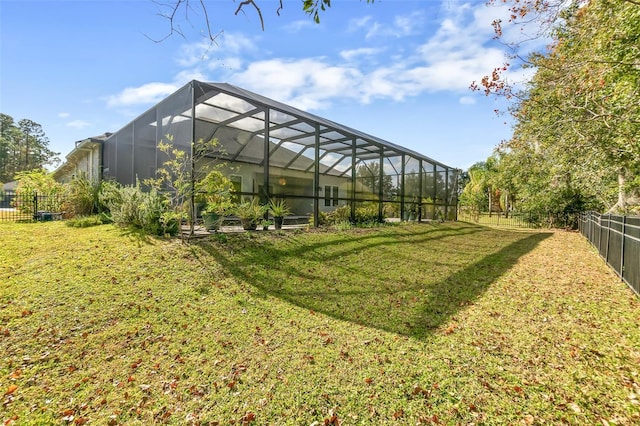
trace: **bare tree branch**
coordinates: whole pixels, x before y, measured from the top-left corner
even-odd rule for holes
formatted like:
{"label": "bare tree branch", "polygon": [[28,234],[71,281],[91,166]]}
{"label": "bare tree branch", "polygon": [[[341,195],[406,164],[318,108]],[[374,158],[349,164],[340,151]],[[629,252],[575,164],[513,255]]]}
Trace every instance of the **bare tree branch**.
{"label": "bare tree branch", "polygon": [[[253,1],[255,0],[243,0],[239,5],[234,14],[237,16],[240,11],[242,10],[244,14],[243,7],[246,5],[252,5],[256,10],[259,16],[260,21],[262,30],[264,31],[264,22],[260,7]],[[282,4],[280,1],[280,6],[278,10],[282,9]]]}

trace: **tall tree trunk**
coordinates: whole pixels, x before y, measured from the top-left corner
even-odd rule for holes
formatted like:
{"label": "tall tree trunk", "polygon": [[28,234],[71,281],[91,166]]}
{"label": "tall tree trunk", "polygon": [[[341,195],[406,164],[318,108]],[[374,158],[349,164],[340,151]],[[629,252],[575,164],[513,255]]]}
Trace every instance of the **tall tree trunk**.
{"label": "tall tree trunk", "polygon": [[637,207],[640,203],[640,195],[635,191],[629,193],[626,186],[629,178],[633,178],[626,168],[622,168],[618,170],[618,198],[616,203],[609,209],[607,213],[620,213],[624,214],[628,213],[630,207]]}
{"label": "tall tree trunk", "polygon": [[493,204],[492,195],[492,189],[490,186],[488,191],[489,209],[489,217],[493,216],[492,215],[492,208]]}
{"label": "tall tree trunk", "polygon": [[627,202],[627,196],[625,187],[626,183],[626,174],[624,169],[620,169],[618,172],[618,199],[616,204],[619,210],[624,211],[626,210]]}
{"label": "tall tree trunk", "polygon": [[509,217],[509,191],[507,190],[505,190],[505,207],[504,211],[505,215],[505,219]]}

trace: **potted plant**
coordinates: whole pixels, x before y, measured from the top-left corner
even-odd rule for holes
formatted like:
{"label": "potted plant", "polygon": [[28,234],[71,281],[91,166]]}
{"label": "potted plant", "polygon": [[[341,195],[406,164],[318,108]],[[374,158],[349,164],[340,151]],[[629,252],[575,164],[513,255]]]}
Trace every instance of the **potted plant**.
{"label": "potted plant", "polygon": [[233,212],[240,220],[244,230],[256,230],[258,224],[262,221],[267,210],[267,207],[259,204],[259,198],[254,198],[251,200],[246,200],[233,208]]}
{"label": "potted plant", "polygon": [[278,201],[274,200],[270,200],[268,207],[273,217],[274,221],[275,229],[279,230],[282,228],[284,217],[292,213],[287,205],[285,200],[280,200]]}
{"label": "potted plant", "polygon": [[261,224],[263,230],[266,231],[269,229],[269,225],[270,226],[274,223],[270,220],[263,219],[260,223],[260,226]]}
{"label": "potted plant", "polygon": [[196,185],[197,197],[199,202],[205,204],[201,212],[206,230],[218,230],[220,226],[221,218],[233,207],[232,198],[233,187],[231,181],[218,170],[212,170],[201,180]]}

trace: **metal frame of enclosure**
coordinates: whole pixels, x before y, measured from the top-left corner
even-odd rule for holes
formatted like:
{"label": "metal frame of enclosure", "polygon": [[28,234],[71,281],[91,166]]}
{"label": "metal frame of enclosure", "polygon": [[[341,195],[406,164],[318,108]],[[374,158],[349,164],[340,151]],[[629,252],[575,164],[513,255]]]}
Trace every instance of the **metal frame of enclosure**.
{"label": "metal frame of enclosure", "polygon": [[[379,220],[408,220],[455,219],[457,200],[457,170],[418,153],[370,135],[228,84],[192,81],[106,139],[103,154],[103,176],[127,184],[153,177],[167,158],[157,147],[160,141],[170,139],[175,147],[193,155],[192,141],[217,139],[220,148],[206,155],[207,160],[218,164],[233,182],[237,198],[258,197],[264,202],[271,198],[285,199],[295,216],[313,218],[313,225],[318,226],[319,212],[329,212],[341,206],[351,210],[352,220],[360,206],[377,206]],[[194,164],[195,173],[201,164]]]}

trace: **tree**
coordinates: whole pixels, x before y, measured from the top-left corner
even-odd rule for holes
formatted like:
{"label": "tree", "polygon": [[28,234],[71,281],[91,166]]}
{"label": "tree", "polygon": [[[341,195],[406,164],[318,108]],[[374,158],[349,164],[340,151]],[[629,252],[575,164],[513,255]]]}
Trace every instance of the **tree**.
{"label": "tree", "polygon": [[52,174],[43,169],[35,169],[28,171],[21,171],[16,173],[15,177],[18,183],[16,190],[17,198],[17,203],[16,207],[23,213],[34,213],[38,210],[57,212],[62,211],[62,206],[64,199],[63,195],[65,190],[64,186],[53,178]]}
{"label": "tree", "polygon": [[[176,34],[185,37],[178,22],[183,19],[190,23],[190,16],[202,13],[202,24],[206,29],[206,35],[213,43],[219,34],[212,30],[212,21],[210,17],[213,12],[205,2],[205,0],[165,0],[167,1],[154,0],[160,10],[159,15],[168,21],[169,25],[169,31],[166,36],[156,41],[161,41]],[[311,17],[316,23],[320,23],[320,18],[321,14],[331,7],[331,0],[302,0],[302,10],[306,15]],[[258,16],[262,30],[266,28],[261,6],[262,2],[259,0],[242,0],[238,4],[234,14],[246,13],[245,7],[249,7]],[[279,16],[284,6],[283,0],[278,0],[276,7],[276,14]],[[375,0],[366,0],[367,3],[374,3]]]}
{"label": "tree", "polygon": [[356,172],[357,179],[364,187],[369,192],[377,199],[382,181],[382,190],[383,198],[390,199],[397,195],[397,191],[393,184],[392,177],[383,173],[381,182],[380,177],[380,162],[371,162],[369,163],[362,163],[357,167]]}
{"label": "tree", "polygon": [[460,203],[462,207],[466,207],[476,216],[483,211],[494,212],[499,212],[503,209],[500,206],[500,188],[496,185],[499,160],[496,156],[491,156],[485,161],[476,163],[469,168],[467,173],[469,180],[463,189],[460,198]]}
{"label": "tree", "polygon": [[[640,4],[626,0],[595,0],[572,3],[571,7],[561,8],[557,2],[526,0],[515,4],[520,17],[537,12],[552,26],[550,34],[555,38],[547,51],[530,55],[525,62],[537,69],[533,78],[522,91],[517,92],[495,69],[491,78],[485,77],[481,84],[487,94],[495,94],[509,97],[514,100],[511,112],[516,120],[513,138],[500,148],[503,154],[519,160],[511,162],[513,174],[522,176],[531,175],[524,168],[535,157],[537,162],[532,169],[547,175],[528,181],[548,186],[529,192],[531,199],[544,200],[546,195],[562,193],[564,197],[586,199],[596,197],[611,211],[626,212],[640,204],[640,105],[638,101],[640,97]],[[559,202],[557,197],[551,197],[547,202]]]}
{"label": "tree", "polygon": [[11,116],[0,113],[0,181],[9,181],[14,180],[16,174],[20,172],[41,169],[46,166],[57,164],[59,154],[52,151],[48,148],[49,142],[40,124],[28,119],[22,119],[16,124]]}

